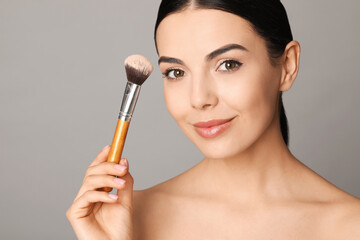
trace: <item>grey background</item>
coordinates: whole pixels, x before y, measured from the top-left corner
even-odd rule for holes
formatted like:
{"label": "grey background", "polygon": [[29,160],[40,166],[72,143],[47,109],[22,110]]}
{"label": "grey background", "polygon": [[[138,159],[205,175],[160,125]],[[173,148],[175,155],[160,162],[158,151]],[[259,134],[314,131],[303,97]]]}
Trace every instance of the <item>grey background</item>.
{"label": "grey background", "polygon": [[[72,229],[65,216],[65,212],[72,202],[81,184],[87,166],[104,146],[111,143],[126,80],[123,61],[130,54],[142,54],[149,58],[155,68],[150,78],[144,83],[127,138],[123,156],[129,159],[131,172],[135,180],[134,189],[144,189],[175,176],[196,164],[202,159],[202,155],[183,134],[169,114],[163,100],[161,75],[156,63],[157,59],[153,39],[153,31],[159,0],[130,1],[58,0],[0,0],[0,207],[0,239],[75,239]],[[360,37],[359,25],[360,21],[360,3],[356,0],[331,1],[327,0],[301,1],[284,0],[295,39],[301,43],[302,49],[300,73],[291,90],[283,95],[290,128],[290,149],[296,157],[329,181],[355,196],[360,197],[359,151],[360,123],[359,95]]]}

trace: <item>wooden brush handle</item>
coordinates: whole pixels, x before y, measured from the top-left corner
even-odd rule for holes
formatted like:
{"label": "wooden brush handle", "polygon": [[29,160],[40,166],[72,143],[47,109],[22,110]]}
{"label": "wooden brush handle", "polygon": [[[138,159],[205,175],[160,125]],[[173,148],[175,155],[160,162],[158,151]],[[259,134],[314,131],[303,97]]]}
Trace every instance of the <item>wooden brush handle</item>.
{"label": "wooden brush handle", "polygon": [[[119,163],[120,161],[126,137],[128,130],[129,125],[130,121],[125,121],[118,119],[118,120],[114,136],[110,150],[107,162]],[[107,192],[113,191],[112,190],[112,188],[108,187],[103,188],[103,190]]]}

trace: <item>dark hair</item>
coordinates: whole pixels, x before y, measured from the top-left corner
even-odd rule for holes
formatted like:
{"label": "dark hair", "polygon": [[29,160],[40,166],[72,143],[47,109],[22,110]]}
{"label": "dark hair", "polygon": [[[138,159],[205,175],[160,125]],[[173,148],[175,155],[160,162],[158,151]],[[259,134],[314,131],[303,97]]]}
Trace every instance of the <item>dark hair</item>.
{"label": "dark hair", "polygon": [[[172,13],[179,12],[186,9],[191,6],[195,9],[214,9],[232,13],[241,17],[248,21],[256,32],[265,40],[271,64],[276,65],[279,58],[283,53],[287,44],[293,39],[289,22],[286,11],[280,0],[162,0],[159,9],[155,26],[154,37],[157,51],[156,38],[156,32],[160,23],[164,18]],[[288,123],[282,99],[282,92],[280,92],[279,101],[279,110],[280,126],[283,139],[287,146],[289,142]]]}

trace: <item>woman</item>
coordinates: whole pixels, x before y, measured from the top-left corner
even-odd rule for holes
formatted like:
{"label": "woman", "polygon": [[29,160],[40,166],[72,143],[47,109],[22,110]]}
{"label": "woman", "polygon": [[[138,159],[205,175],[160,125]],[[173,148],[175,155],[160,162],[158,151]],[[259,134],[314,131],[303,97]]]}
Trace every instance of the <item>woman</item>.
{"label": "woman", "polygon": [[[336,187],[307,167],[292,155],[287,146],[288,142],[287,122],[281,96],[282,92],[290,89],[298,73],[300,53],[300,44],[293,39],[285,10],[279,0],[230,0],[224,1],[207,0],[164,0],[161,4],[155,29],[155,40],[159,56],[159,64],[164,80],[164,92],[167,108],[182,130],[206,157],[200,163],[183,173],[167,181],[145,190],[133,191],[133,181],[126,158],[118,165],[105,162],[110,147],[104,148],[87,170],[83,184],[72,205],[66,213],[79,239],[283,239],[360,239],[360,200]],[[118,194],[114,195],[96,190],[106,186],[118,189]]]}

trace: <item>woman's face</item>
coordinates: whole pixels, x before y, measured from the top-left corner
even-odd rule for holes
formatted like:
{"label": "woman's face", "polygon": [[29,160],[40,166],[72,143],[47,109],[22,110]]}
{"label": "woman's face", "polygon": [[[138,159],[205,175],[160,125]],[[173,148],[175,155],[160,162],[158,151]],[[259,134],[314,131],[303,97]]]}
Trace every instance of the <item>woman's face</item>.
{"label": "woman's face", "polygon": [[[160,58],[159,63],[161,71],[164,76],[163,81],[165,102],[170,113],[185,134],[199,149],[207,158],[219,158],[232,157],[248,148],[257,141],[268,128],[275,126],[276,111],[281,75],[281,68],[271,65],[264,40],[253,30],[248,22],[239,16],[219,10],[189,10],[169,15],[159,25],[156,38]],[[205,122],[202,126],[194,127],[198,122]],[[225,121],[215,122],[208,121],[220,119]]]}

